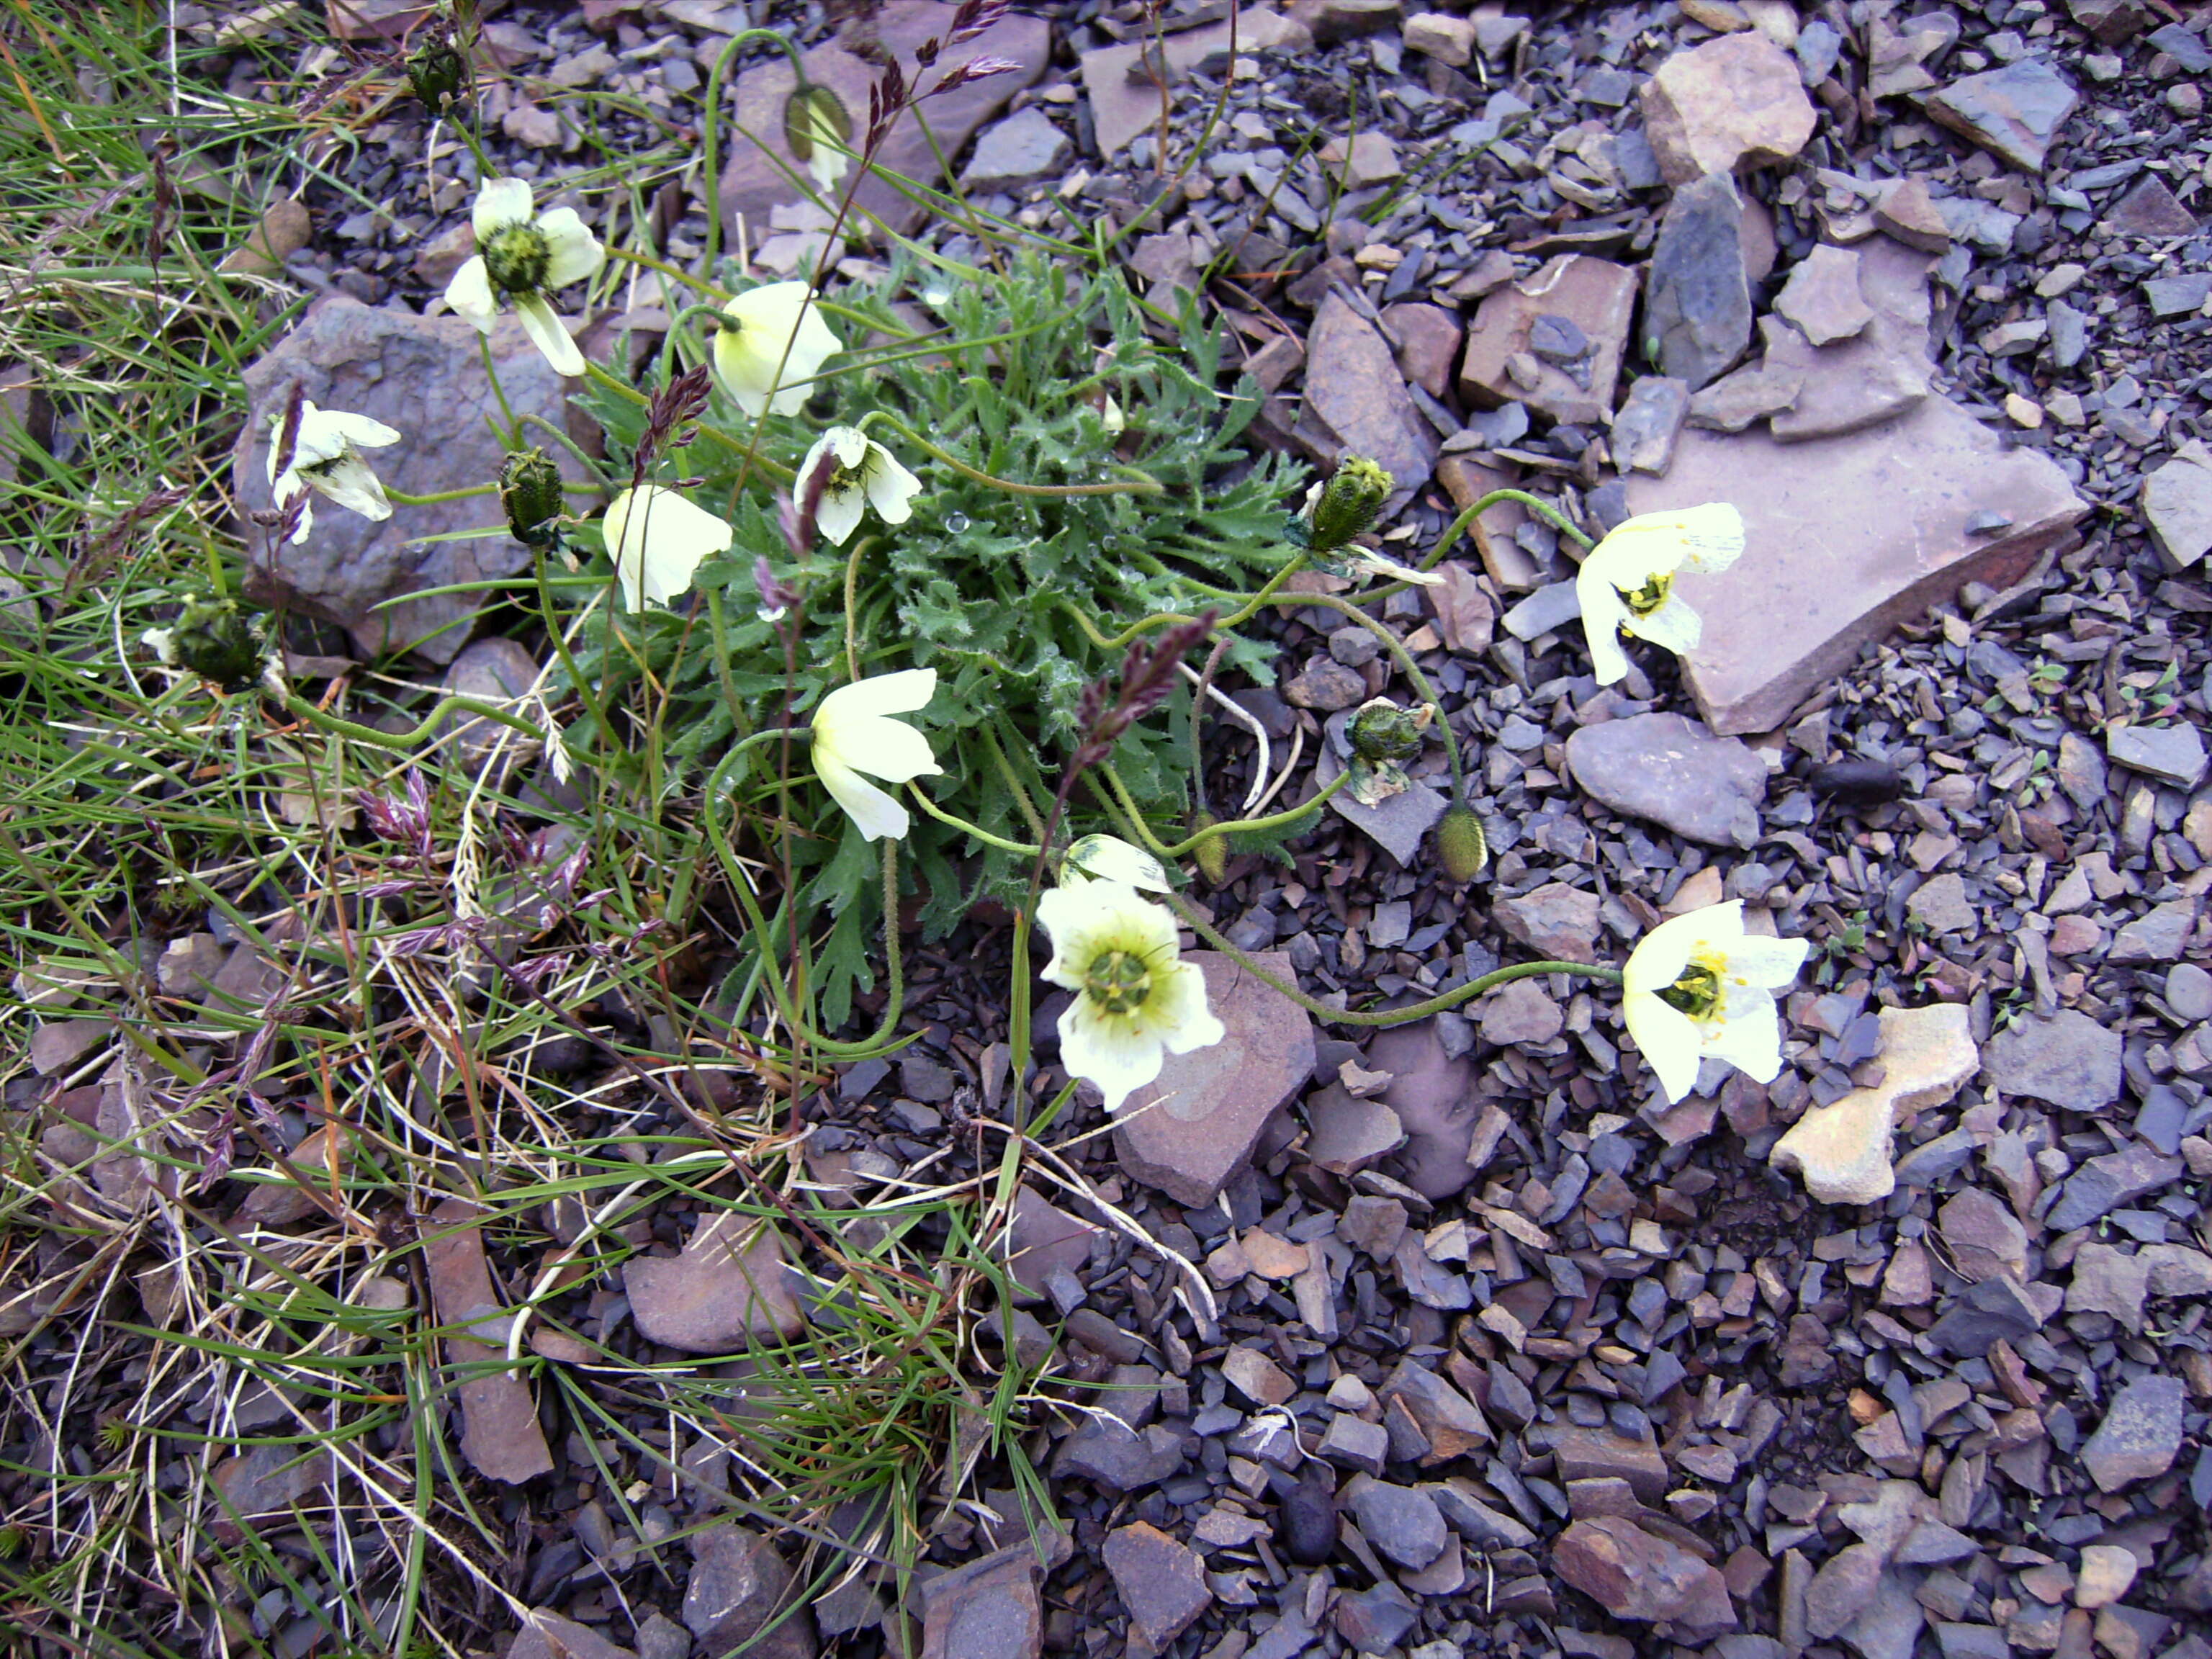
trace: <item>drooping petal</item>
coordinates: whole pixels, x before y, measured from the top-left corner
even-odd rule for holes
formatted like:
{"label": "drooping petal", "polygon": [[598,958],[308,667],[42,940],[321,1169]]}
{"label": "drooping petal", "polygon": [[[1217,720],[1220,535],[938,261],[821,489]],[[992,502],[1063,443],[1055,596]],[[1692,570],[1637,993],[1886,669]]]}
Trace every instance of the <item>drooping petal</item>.
{"label": "drooping petal", "polygon": [[910,830],[910,814],[893,797],[823,751],[817,744],[812,759],[818,779],[868,842],[888,836],[903,839]]}
{"label": "drooping petal", "polygon": [[1719,501],[1686,509],[1677,515],[1686,550],[1680,568],[1697,574],[1717,574],[1727,569],[1743,554],[1747,534],[1740,511],[1731,504]]}
{"label": "drooping petal", "polygon": [[1670,592],[1657,608],[1644,615],[1627,614],[1621,625],[1628,632],[1682,656],[1697,648],[1702,636],[1701,617],[1677,593]]}
{"label": "drooping petal", "polygon": [[839,724],[833,738],[825,739],[839,760],[854,769],[891,782],[908,782],[919,776],[941,774],[925,734],[898,720],[872,716],[848,717]]}
{"label": "drooping petal", "polygon": [[307,477],[310,482],[332,501],[374,522],[390,519],[392,510],[379,478],[365,460],[349,451]]}
{"label": "drooping petal", "polygon": [[748,415],[790,414],[802,407],[822,363],[842,347],[811,301],[809,284],[794,281],[766,285],[736,296],[723,308],[731,323],[715,336],[715,366],[732,397]]}
{"label": "drooping petal", "polygon": [[538,295],[522,295],[515,297],[515,314],[526,333],[557,374],[569,378],[585,374],[585,362],[578,347],[548,301]]}
{"label": "drooping petal", "polygon": [[369,416],[341,411],[324,411],[325,418],[345,442],[355,447],[384,447],[400,442],[404,434]]}
{"label": "drooping petal", "polygon": [[678,491],[649,484],[623,492],[609,507],[603,528],[628,609],[641,611],[648,601],[663,604],[687,589],[699,562],[729,548],[733,535],[729,524],[696,505]]}
{"label": "drooping petal", "polygon": [[1601,686],[1626,678],[1629,670],[1629,662],[1620,641],[1620,627],[1629,613],[1611,584],[1601,580],[1591,583],[1577,578],[1577,592],[1582,600],[1582,621],[1595,678]]}
{"label": "drooping petal", "polygon": [[1115,836],[1101,834],[1086,835],[1071,846],[1061,867],[1063,881],[1072,875],[1079,879],[1118,881],[1134,889],[1164,893],[1173,891],[1162,865],[1151,854]]}
{"label": "drooping petal", "polygon": [[503,177],[483,181],[471,209],[472,227],[479,244],[504,226],[530,222],[532,217],[532,191],[528,180]]}
{"label": "drooping petal", "polygon": [[1219,1042],[1225,1037],[1225,1027],[1207,1005],[1204,972],[1194,964],[1179,962],[1155,971],[1153,990],[1143,1012],[1152,1017],[1156,1001],[1163,1040],[1170,1053],[1187,1053]]}
{"label": "drooping petal", "polygon": [[823,192],[834,189],[849,169],[850,158],[834,139],[825,137],[817,126],[807,166],[808,171]]}
{"label": "drooping petal", "polygon": [[549,290],[563,287],[596,274],[605,262],[603,246],[574,209],[562,206],[538,218],[537,227],[547,240],[549,259],[544,286]]}
{"label": "drooping petal", "polygon": [[856,483],[831,484],[823,489],[817,502],[816,522],[820,534],[833,546],[843,546],[859,526],[864,515],[866,499],[864,489]]}
{"label": "drooping petal", "polygon": [[474,325],[481,333],[490,334],[498,312],[485,261],[481,256],[474,256],[464,262],[450,281],[443,296],[449,309]]}
{"label": "drooping petal", "polygon": [[1697,1024],[1688,1016],[1654,995],[1631,994],[1623,998],[1623,1017],[1638,1048],[1654,1071],[1669,1103],[1678,1102],[1694,1090],[1704,1047]]}
{"label": "drooping petal", "polygon": [[862,466],[868,501],[885,524],[903,524],[912,516],[911,501],[922,489],[921,482],[883,445],[870,441]]}
{"label": "drooping petal", "polygon": [[1715,1016],[1703,1023],[1704,1054],[1727,1061],[1763,1084],[1773,1081],[1781,1066],[1779,1014],[1771,993],[1758,988],[1724,987],[1723,1001]]}

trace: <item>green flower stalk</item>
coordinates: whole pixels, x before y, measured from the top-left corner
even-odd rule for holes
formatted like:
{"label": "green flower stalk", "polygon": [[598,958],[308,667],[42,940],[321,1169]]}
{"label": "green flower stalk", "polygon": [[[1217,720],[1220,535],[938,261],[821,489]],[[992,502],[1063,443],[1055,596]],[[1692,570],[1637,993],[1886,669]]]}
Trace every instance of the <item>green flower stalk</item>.
{"label": "green flower stalk", "polygon": [[513,537],[525,546],[542,549],[554,543],[565,507],[562,478],[556,465],[541,447],[510,453],[503,462],[498,480],[499,496]]}

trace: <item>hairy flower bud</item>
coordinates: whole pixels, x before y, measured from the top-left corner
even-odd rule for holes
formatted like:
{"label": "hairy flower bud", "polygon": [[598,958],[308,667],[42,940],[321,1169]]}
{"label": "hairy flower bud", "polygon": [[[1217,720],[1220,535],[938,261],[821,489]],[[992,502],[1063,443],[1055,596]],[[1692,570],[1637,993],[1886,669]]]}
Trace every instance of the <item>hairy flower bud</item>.
{"label": "hairy flower bud", "polygon": [[265,653],[260,627],[230,599],[200,598],[189,602],[173,626],[147,636],[163,661],[187,670],[230,692],[240,692],[256,684],[264,672]]}
{"label": "hairy flower bud", "polygon": [[1369,528],[1396,484],[1392,474],[1376,462],[1364,458],[1346,456],[1309,507],[1309,545],[1315,553],[1324,555],[1341,550]]}
{"label": "hairy flower bud", "polygon": [[842,100],[832,88],[816,83],[802,83],[787,98],[783,110],[783,127],[787,144],[793,156],[804,164],[825,190],[842,176],[848,161],[842,151],[851,144],[853,121]]}
{"label": "hairy flower bud", "polygon": [[406,73],[411,89],[424,106],[434,114],[442,112],[459,94],[470,78],[469,58],[448,34],[440,31],[430,35],[406,59]]}
{"label": "hairy flower bud", "polygon": [[513,537],[526,546],[542,547],[550,544],[565,506],[562,477],[556,464],[541,447],[510,453],[502,464],[498,482],[500,497]]}
{"label": "hairy flower bud", "polygon": [[1405,709],[1384,698],[1375,698],[1360,707],[1350,724],[1350,737],[1355,755],[1370,763],[1401,762],[1418,757],[1423,745],[1423,732],[1430,720],[1426,706],[1417,712]]}
{"label": "hairy flower bud", "polygon": [[1436,837],[1438,856],[1447,875],[1454,884],[1465,884],[1480,876],[1488,863],[1488,849],[1486,837],[1477,817],[1470,808],[1461,803],[1449,807],[1437,824]]}
{"label": "hairy flower bud", "polygon": [[[1200,842],[1192,850],[1192,857],[1204,879],[1211,885],[1219,885],[1225,878],[1229,860],[1229,851],[1226,836],[1212,836]],[[1192,820],[1194,833],[1209,829],[1220,821],[1211,812],[1201,809]]]}

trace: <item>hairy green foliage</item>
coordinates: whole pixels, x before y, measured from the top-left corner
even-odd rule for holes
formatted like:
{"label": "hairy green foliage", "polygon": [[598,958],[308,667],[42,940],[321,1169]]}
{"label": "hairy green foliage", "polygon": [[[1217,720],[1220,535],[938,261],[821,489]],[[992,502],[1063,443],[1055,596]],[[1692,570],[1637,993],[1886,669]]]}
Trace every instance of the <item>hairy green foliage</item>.
{"label": "hairy green foliage", "polygon": [[[798,719],[849,676],[847,646],[864,678],[913,667],[938,672],[937,696],[913,723],[928,736],[945,772],[924,785],[945,809],[1004,839],[1032,842],[1076,732],[1083,687],[1118,667],[1123,649],[1100,643],[1147,615],[1200,611],[1222,593],[1255,587],[1293,555],[1284,538],[1291,470],[1276,459],[1252,465],[1239,441],[1260,401],[1249,380],[1230,394],[1217,391],[1223,339],[1187,310],[1165,344],[1115,272],[1088,279],[1031,259],[1003,274],[893,276],[855,309],[904,334],[916,313],[890,301],[910,290],[935,314],[928,334],[871,349],[826,380],[804,416],[768,422],[760,455],[793,468],[821,428],[888,414],[974,471],[1027,485],[1158,483],[1158,492],[1055,495],[1015,493],[980,481],[917,448],[886,423],[871,428],[925,483],[909,522],[894,528],[869,518],[848,547],[818,546],[794,558],[769,503],[762,471],[725,447],[695,443],[669,465],[703,481],[696,499],[730,517],[737,533],[730,554],[696,573],[697,610],[619,620],[623,642],[586,647],[586,675],[642,661],[667,689],[670,763],[696,780],[733,739],[776,720],[786,695],[784,626],[762,618],[751,571],[761,558],[798,594],[793,710]],[[817,981],[830,1025],[844,1018],[878,919],[873,856],[798,761],[791,804],[805,902],[827,915]],[[908,847],[925,898],[924,927],[941,934],[982,894],[1013,897],[1027,882],[1029,862],[917,812]],[[1178,823],[1185,807],[1187,691],[1116,750],[1115,768],[1155,826]],[[627,465],[645,427],[643,408],[602,388],[588,395],[617,466]],[[767,765],[738,802],[781,811]],[[1079,795],[1066,834],[1115,827]],[[1231,660],[1259,668],[1267,648],[1240,642]],[[1108,398],[1127,419],[1121,434],[1109,428]],[[861,349],[860,329],[842,321],[847,344]]]}

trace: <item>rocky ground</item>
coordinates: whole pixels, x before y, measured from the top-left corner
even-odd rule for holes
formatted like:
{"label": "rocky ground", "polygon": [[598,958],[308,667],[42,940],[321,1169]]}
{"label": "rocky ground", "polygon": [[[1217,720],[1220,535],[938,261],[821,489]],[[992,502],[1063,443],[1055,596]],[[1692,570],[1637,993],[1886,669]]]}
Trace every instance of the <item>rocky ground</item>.
{"label": "rocky ground", "polygon": [[[2211,8],[2123,0],[1904,6],[1731,0],[1421,13],[1389,0],[1169,10],[1153,46],[1142,8],[1089,3],[1011,20],[999,45],[1024,62],[938,126],[976,205],[1041,229],[1157,210],[1121,246],[1153,298],[1215,305],[1268,401],[1256,430],[1318,462],[1370,454],[1401,481],[1385,549],[1418,553],[1486,489],[1519,484],[1588,524],[1717,498],[1742,509],[1750,548],[1728,576],[1685,581],[1706,633],[1680,669],[1653,649],[1620,686],[1590,678],[1561,538],[1516,507],[1492,508],[1442,587],[1385,607],[1470,747],[1495,862],[1481,885],[1451,887],[1422,841],[1445,805],[1440,750],[1379,810],[1337,800],[1287,867],[1247,857],[1199,897],[1231,939],[1323,996],[1415,999],[1520,957],[1616,962],[1660,918],[1728,898],[1815,950],[1785,1010],[1785,1066],[1769,1087],[1730,1073],[1667,1108],[1603,994],[1543,979],[1358,1043],[1202,952],[1229,1042],[1185,1058],[1023,1206],[1012,1340],[1055,1352],[1060,1411],[1035,1438],[1062,1525],[1022,1538],[1017,1505],[945,1511],[907,1601],[927,1654],[1569,1656],[2212,1656],[2212,945],[2205,554],[2212,540]],[[526,1502],[514,1593],[552,1616],[511,1653],[675,1659],[730,1651],[770,1618],[794,1548],[725,1517],[721,1448],[692,1446],[679,1480],[608,1440],[593,1452],[511,1380],[462,1400],[466,1451],[490,1504]],[[908,997],[918,1045],[849,1068],[817,1105],[813,1173],[859,1194],[919,1168],[956,1180],[997,1154],[968,1124],[1006,1096],[1002,936],[980,928],[921,957]],[[560,88],[625,93],[640,136],[687,125],[740,6],[598,1],[501,11],[486,30],[507,163],[554,185],[622,135],[578,131]],[[315,193],[285,273],[395,314],[422,309],[467,252],[465,157],[397,112],[349,165],[378,211]],[[729,1352],[729,1262],[672,1206],[622,1284],[577,1292],[574,1328],[638,1362]],[[1272,746],[1322,758],[1293,800],[1340,765],[1342,710],[1405,687],[1369,635],[1316,605],[1282,624],[1279,683],[1235,692]],[[759,266],[788,271],[823,240],[757,149],[738,143],[720,196]],[[757,1653],[892,1653],[891,1587],[861,1578],[777,1626]],[[426,1266],[441,1311],[497,1303],[481,1238],[467,1230]],[[361,649],[375,649],[357,564],[295,574]],[[710,1522],[655,1565],[606,1499],[636,1480],[665,1531]],[[1258,745],[1224,720],[1217,793],[1241,799]],[[703,245],[700,198],[659,198],[672,254]],[[817,79],[866,73],[810,15]],[[946,9],[896,0],[877,21],[896,43]],[[757,61],[736,81],[737,108],[770,98],[784,70]],[[586,336],[666,325],[650,294]],[[455,675],[520,647],[477,640]],[[466,627],[424,648],[452,663]]]}

